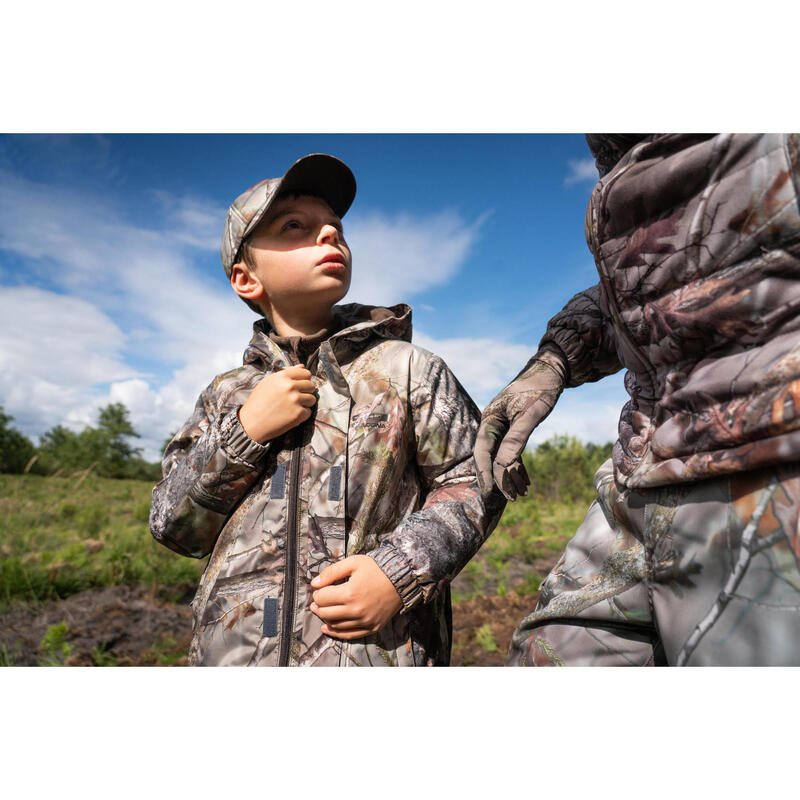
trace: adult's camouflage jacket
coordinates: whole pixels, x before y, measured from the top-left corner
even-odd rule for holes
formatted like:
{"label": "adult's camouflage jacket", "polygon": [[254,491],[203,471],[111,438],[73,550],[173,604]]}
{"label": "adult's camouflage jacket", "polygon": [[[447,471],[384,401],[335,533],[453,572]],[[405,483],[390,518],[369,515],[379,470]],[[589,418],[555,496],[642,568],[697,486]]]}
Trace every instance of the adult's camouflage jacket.
{"label": "adult's camouflage jacket", "polygon": [[[154,537],[178,553],[199,558],[212,553],[193,603],[194,629],[189,663],[204,665],[448,665],[451,627],[449,584],[497,523],[504,502],[496,493],[483,500],[476,479],[472,451],[480,413],[441,358],[411,344],[411,310],[403,304],[387,309],[350,304],[334,308],[341,327],[306,361],[318,387],[318,401],[310,420],[263,446],[247,437],[236,411],[265,374],[295,363],[291,350],[277,343],[267,320],[258,321],[242,367],[218,376],[199,397],[194,413],[166,449],[163,462],[164,479],[154,488],[150,524]],[[403,609],[376,635],[347,642],[320,633],[321,620],[308,609],[312,601],[311,580],[328,565],[352,554],[369,554],[389,577],[402,599]]]}
{"label": "adult's camouflage jacket", "polygon": [[588,204],[585,233],[601,279],[597,285],[577,295],[551,320],[541,345],[558,346],[569,367],[568,386],[575,386],[627,368],[625,384],[631,398],[622,411],[613,458],[616,480],[630,488],[664,485],[731,473],[800,459],[800,138],[796,135],[720,135],[670,134],[662,135],[588,135],[601,175]]}

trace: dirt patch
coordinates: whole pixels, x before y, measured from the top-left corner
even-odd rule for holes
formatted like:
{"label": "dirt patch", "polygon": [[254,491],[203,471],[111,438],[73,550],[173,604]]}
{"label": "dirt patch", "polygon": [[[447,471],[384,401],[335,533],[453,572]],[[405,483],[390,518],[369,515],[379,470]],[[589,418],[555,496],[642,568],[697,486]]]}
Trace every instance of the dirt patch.
{"label": "dirt patch", "polygon": [[534,610],[538,597],[538,593],[520,596],[513,592],[502,596],[485,596],[453,604],[453,645],[451,657],[451,666],[502,666],[505,661],[512,633],[522,619]]}
{"label": "dirt patch", "polygon": [[[67,598],[35,607],[19,604],[0,615],[0,653],[9,664],[20,665],[61,664],[86,666],[95,665],[185,665],[191,633],[191,613],[188,603],[193,593],[190,587],[167,587],[156,592],[142,586],[114,586],[77,593]],[[180,603],[164,600],[165,596],[180,599]]]}
{"label": "dirt patch", "polygon": [[[156,592],[142,586],[116,586],[86,591],[37,607],[18,604],[0,615],[0,653],[9,664],[24,666],[63,664],[69,666],[130,666],[185,665],[191,633],[191,614],[188,602],[192,595],[193,587],[174,587]],[[512,591],[503,596],[484,596],[453,604],[454,638],[451,665],[499,666],[504,663],[511,634],[522,618],[533,610],[538,594],[519,596]],[[178,604],[164,597],[180,598]]]}

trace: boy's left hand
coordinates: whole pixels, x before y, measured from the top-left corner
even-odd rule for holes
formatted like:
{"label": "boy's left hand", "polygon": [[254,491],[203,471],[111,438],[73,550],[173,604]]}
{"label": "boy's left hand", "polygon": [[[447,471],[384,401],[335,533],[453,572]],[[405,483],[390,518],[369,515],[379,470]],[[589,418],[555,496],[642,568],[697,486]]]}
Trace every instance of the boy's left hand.
{"label": "boy's left hand", "polygon": [[[322,632],[328,635],[347,640],[363,637],[378,631],[402,608],[402,602],[393,584],[372,558],[365,555],[354,555],[346,558],[327,567],[310,583],[316,589],[310,609],[323,621]],[[331,585],[342,579],[347,579],[343,584]]]}

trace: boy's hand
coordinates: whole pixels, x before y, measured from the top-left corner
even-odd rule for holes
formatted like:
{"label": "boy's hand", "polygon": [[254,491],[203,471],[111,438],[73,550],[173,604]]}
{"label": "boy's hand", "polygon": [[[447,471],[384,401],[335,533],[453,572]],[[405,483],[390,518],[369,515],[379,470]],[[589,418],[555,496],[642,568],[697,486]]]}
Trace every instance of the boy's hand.
{"label": "boy's hand", "polygon": [[288,367],[268,375],[259,382],[239,411],[239,419],[245,431],[251,439],[262,444],[290,430],[310,417],[312,409],[316,402],[315,386],[311,379],[311,373],[302,365]]}
{"label": "boy's hand", "polygon": [[[393,584],[372,558],[365,555],[357,555],[348,557],[325,568],[310,584],[316,589],[310,609],[323,621],[322,630],[324,634],[346,640],[360,638],[379,631],[402,607],[402,602]],[[336,585],[330,585],[345,578],[346,582]]]}

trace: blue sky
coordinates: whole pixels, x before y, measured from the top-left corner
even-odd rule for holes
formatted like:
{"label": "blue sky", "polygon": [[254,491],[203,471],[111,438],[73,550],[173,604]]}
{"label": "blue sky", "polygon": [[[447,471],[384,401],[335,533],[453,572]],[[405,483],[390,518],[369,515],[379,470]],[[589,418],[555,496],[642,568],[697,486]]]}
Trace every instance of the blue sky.
{"label": "blue sky", "polygon": [[[385,304],[406,301],[414,308],[414,341],[444,357],[480,406],[486,405],[534,352],[548,320],[575,293],[598,281],[583,233],[585,206],[597,175],[582,135],[543,134],[157,135],[13,135],[0,137],[0,365],[4,370],[0,401],[20,429],[34,438],[57,423],[78,429],[95,420],[97,408],[112,400],[126,402],[148,458],[155,458],[162,439],[188,415],[199,392],[215,374],[239,364],[255,317],[229,290],[217,251],[226,208],[236,195],[260,179],[280,175],[297,158],[309,152],[329,152],[348,162],[358,180],[358,194],[343,224],[354,255],[354,280],[346,301]],[[586,441],[613,441],[619,409],[626,398],[620,374],[565,393],[552,415],[530,439],[533,445],[555,433],[570,433]]]}

